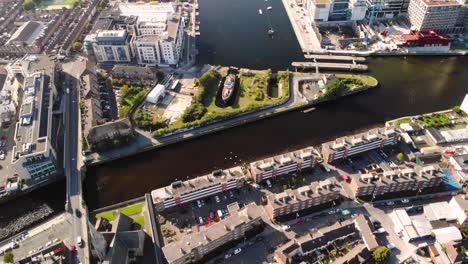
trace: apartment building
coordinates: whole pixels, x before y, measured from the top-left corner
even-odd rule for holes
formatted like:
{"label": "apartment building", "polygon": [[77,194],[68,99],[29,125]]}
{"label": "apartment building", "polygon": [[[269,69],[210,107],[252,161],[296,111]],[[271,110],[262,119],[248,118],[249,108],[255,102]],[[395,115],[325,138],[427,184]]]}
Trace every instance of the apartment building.
{"label": "apartment building", "polygon": [[460,17],[460,13],[465,5],[455,0],[411,0],[408,9],[408,17],[409,21],[414,28],[418,30],[432,30],[441,33],[447,33],[460,32],[464,30],[464,25],[458,26],[459,20],[464,20]]}
{"label": "apartment building", "polygon": [[250,166],[250,171],[255,182],[260,182],[264,180],[269,178],[273,178],[293,172],[297,171],[301,171],[305,169],[314,168],[317,163],[321,161],[320,155],[318,151],[312,147],[309,147],[299,150],[287,153],[251,163]]}
{"label": "apartment building", "polygon": [[343,21],[347,20],[358,21],[364,19],[366,14],[367,8],[365,0],[307,0],[305,4],[305,8],[309,14],[313,21],[319,22],[334,21]]}
{"label": "apartment building", "polygon": [[246,233],[257,226],[261,226],[263,223],[261,216],[263,212],[262,208],[253,203],[246,206],[238,212],[231,212],[229,217],[225,218],[204,230],[199,232],[186,235],[179,240],[168,244],[163,247],[162,250],[166,259],[169,264],[176,264],[193,263],[202,260],[203,257],[229,242],[243,239]]}
{"label": "apartment building", "polygon": [[16,176],[27,181],[30,180],[41,180],[56,173],[58,169],[57,155],[55,150],[57,139],[57,132],[58,120],[53,118],[53,108],[54,101],[57,97],[57,91],[54,84],[55,72],[55,64],[46,56],[30,55],[9,65],[8,70],[12,75],[21,74],[23,81],[23,96],[22,94],[20,109],[18,113],[18,121],[15,126],[15,132],[14,136],[15,144],[12,151],[12,167],[11,176]]}
{"label": "apartment building", "polygon": [[215,195],[215,194],[227,191],[231,189],[243,187],[245,181],[245,177],[240,166],[228,169],[215,171],[210,174],[185,181],[178,181],[173,183],[169,186],[154,190],[151,193],[155,207],[158,211],[162,211],[168,209],[193,201]]}
{"label": "apartment building", "polygon": [[333,178],[318,182],[314,182],[310,185],[301,187],[297,189],[291,190],[290,189],[278,194],[272,194],[267,197],[268,204],[264,208],[272,220],[281,216],[291,215],[303,210],[319,206],[320,205],[329,203],[338,200],[341,196],[340,194],[341,188]]}
{"label": "apartment building", "polygon": [[84,44],[87,49],[88,55],[91,49],[95,57],[97,62],[110,62],[123,63],[130,62],[132,58],[131,47],[132,36],[125,30],[102,30],[104,31],[99,31],[95,34],[87,35],[85,39]]}
{"label": "apartment building", "polygon": [[437,187],[441,184],[442,180],[445,175],[437,166],[427,166],[419,169],[415,169],[409,168],[397,171],[385,171],[379,174],[374,174],[370,173],[366,174],[356,174],[351,176],[350,188],[356,197],[371,196],[378,196],[391,193],[395,193],[407,191],[421,191],[428,188]]}
{"label": "apartment building", "polygon": [[333,141],[322,144],[322,154],[324,161],[331,163],[339,160],[343,160],[351,156],[365,152],[370,150],[382,148],[388,145],[396,145],[398,138],[398,132],[392,127],[381,128],[373,129],[367,132],[345,137],[339,138]]}
{"label": "apartment building", "polygon": [[384,19],[390,19],[395,18],[402,15],[406,15],[410,1],[411,0],[367,0],[367,9],[366,18],[375,20]]}

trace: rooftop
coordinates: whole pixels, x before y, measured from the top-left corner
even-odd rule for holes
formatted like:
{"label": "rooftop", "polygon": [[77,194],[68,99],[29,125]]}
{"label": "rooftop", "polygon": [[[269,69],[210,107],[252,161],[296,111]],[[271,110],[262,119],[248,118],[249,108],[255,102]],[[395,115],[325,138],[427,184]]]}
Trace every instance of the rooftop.
{"label": "rooftop", "polygon": [[458,1],[454,0],[422,0],[426,5],[431,6],[441,6],[456,5],[460,5],[460,3]]}

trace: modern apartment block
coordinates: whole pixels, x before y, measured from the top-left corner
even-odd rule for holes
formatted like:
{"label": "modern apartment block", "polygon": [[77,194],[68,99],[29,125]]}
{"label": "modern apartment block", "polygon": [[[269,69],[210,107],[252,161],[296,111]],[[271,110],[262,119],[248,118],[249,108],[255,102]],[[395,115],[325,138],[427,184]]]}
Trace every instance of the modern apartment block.
{"label": "modern apartment block", "polygon": [[132,36],[128,34],[127,30],[106,30],[98,32],[97,34],[88,35],[85,40],[85,46],[92,47],[92,50],[97,62],[118,62],[116,63],[130,62],[132,57],[130,47]]}
{"label": "modern apartment block", "polygon": [[245,177],[240,166],[224,170],[217,170],[210,174],[185,181],[178,181],[173,183],[169,186],[154,190],[151,193],[155,207],[158,211],[162,211],[166,209],[173,208],[189,202],[215,195],[215,194],[227,191],[231,189],[243,187],[245,181]]}
{"label": "modern apartment block", "polygon": [[262,214],[262,208],[253,203],[246,206],[238,212],[230,212],[230,216],[223,219],[204,230],[197,233],[188,234],[184,236],[179,240],[168,244],[163,247],[162,250],[166,259],[169,264],[176,264],[193,263],[202,260],[206,255],[229,242],[238,240],[243,238],[248,231],[263,224],[261,216]]}
{"label": "modern apartment block", "polygon": [[[168,3],[156,4],[118,3],[112,9],[103,15],[111,15],[112,20],[100,18],[97,24],[98,29],[93,33],[87,36],[85,40],[85,47],[88,54],[95,56],[98,62],[125,62],[136,61],[138,64],[155,66],[158,65],[176,65],[180,60],[184,38],[184,20],[181,14],[181,7]],[[107,35],[111,34],[117,35],[111,40],[107,39],[101,40],[103,33]],[[120,50],[120,54],[115,52]]]}
{"label": "modern apartment block", "polygon": [[313,21],[319,22],[334,21],[342,21],[349,20],[356,21],[364,19],[367,10],[366,1],[364,0],[307,0],[305,4],[305,8],[308,12]]}
{"label": "modern apartment block", "polygon": [[304,186],[294,190],[287,190],[281,193],[276,194],[272,194],[267,197],[268,204],[264,208],[272,220],[281,216],[286,216],[307,209],[338,200],[341,196],[340,195],[341,188],[337,183],[335,179],[330,179],[318,182],[314,182],[307,186]]}
{"label": "modern apartment block", "polygon": [[421,191],[428,188],[437,187],[441,184],[442,180],[445,175],[438,167],[430,165],[419,169],[408,168],[398,171],[385,171],[380,174],[356,174],[351,176],[350,188],[356,197],[367,196],[378,196],[391,193],[395,193],[407,191]]}
{"label": "modern apartment block", "polygon": [[53,106],[54,102],[57,97],[57,91],[54,84],[55,72],[55,63],[46,56],[38,55],[30,55],[9,65],[7,68],[13,79],[19,77],[23,80],[23,93],[22,98],[19,98],[20,104],[14,136],[15,144],[13,148],[11,176],[16,176],[21,179],[28,180],[38,180],[43,179],[57,172],[58,168],[57,155],[55,150],[57,139],[57,128],[58,124],[57,120],[53,118]]}
{"label": "modern apartment block", "polygon": [[265,179],[272,178],[290,173],[291,172],[300,171],[305,169],[314,168],[318,161],[322,160],[318,151],[312,147],[308,147],[306,148],[262,160],[254,162],[250,164],[250,171],[255,182],[260,182]]}
{"label": "modern apartment block", "polygon": [[366,16],[369,20],[372,16],[374,20],[384,19],[390,19],[395,18],[401,15],[406,15],[410,1],[411,0],[367,0],[367,12]]}
{"label": "modern apartment block", "polygon": [[460,32],[464,30],[464,24],[458,26],[460,20],[464,19],[459,17],[465,5],[455,0],[411,0],[408,9],[408,18],[412,26],[413,27],[418,30],[432,30],[441,33],[447,33]]}
{"label": "modern apartment block", "polygon": [[397,143],[398,135],[397,131],[392,127],[385,127],[383,128],[373,129],[367,132],[345,137],[339,138],[333,141],[322,144],[322,154],[324,161],[331,163],[336,161],[345,159],[348,157],[365,152],[370,150],[382,148],[388,145],[394,145]]}

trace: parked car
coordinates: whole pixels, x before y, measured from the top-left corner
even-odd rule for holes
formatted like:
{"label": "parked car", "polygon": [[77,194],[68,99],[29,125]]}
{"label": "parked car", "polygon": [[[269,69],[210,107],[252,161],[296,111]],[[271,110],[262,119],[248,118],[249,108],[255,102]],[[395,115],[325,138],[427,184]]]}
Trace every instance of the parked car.
{"label": "parked car", "polygon": [[272,185],[269,179],[267,179],[266,182],[268,187],[271,188],[272,188]]}
{"label": "parked car", "polygon": [[408,199],[404,199],[403,198],[402,203],[408,203],[411,201]]}
{"label": "parked car", "polygon": [[215,196],[215,199],[217,203],[220,203],[220,199],[219,196]]}
{"label": "parked car", "polygon": [[201,201],[199,200],[197,200],[197,205],[200,209],[202,206]]}
{"label": "parked car", "polygon": [[390,206],[396,204],[392,201],[390,201],[386,203],[389,207]]}
{"label": "parked car", "polygon": [[231,257],[233,255],[229,253],[225,255],[224,258],[227,259]]}
{"label": "parked car", "polygon": [[82,236],[78,236],[76,240],[77,240],[77,243],[76,243],[78,247],[81,247],[83,245],[83,241],[81,237]]}
{"label": "parked car", "polygon": [[242,250],[241,248],[238,248],[234,250],[234,254],[236,255],[240,253]]}
{"label": "parked car", "polygon": [[205,223],[203,222],[203,218],[200,216],[198,219],[200,224],[201,224]]}

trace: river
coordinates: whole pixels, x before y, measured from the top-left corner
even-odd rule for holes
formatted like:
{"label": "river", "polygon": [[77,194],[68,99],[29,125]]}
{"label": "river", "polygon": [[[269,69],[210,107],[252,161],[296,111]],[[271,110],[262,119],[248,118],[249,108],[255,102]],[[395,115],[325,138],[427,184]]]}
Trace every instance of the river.
{"label": "river", "polygon": [[[369,73],[379,79],[380,85],[377,89],[318,106],[316,110],[306,113],[297,111],[194,139],[95,167],[89,168],[84,186],[86,200],[90,209],[97,208],[137,197],[154,189],[167,185],[176,180],[199,176],[219,168],[225,168],[309,145],[315,145],[327,140],[360,130],[382,125],[385,121],[403,116],[417,114],[450,108],[460,103],[467,91],[468,75],[468,60],[464,58],[443,58],[439,57],[427,58],[398,58],[369,58]],[[284,9],[280,0],[271,0],[266,2],[273,7],[270,17],[271,25],[276,32],[273,40],[267,36],[269,24],[264,0],[200,0],[200,21],[201,35],[198,40],[199,62],[221,65],[231,65],[248,68],[281,70],[287,68],[293,60],[303,60],[298,44]],[[259,8],[263,8],[263,16],[258,13]]]}

